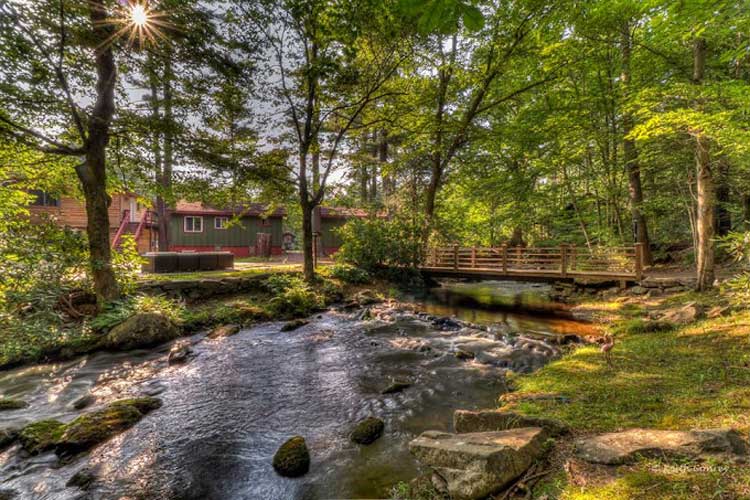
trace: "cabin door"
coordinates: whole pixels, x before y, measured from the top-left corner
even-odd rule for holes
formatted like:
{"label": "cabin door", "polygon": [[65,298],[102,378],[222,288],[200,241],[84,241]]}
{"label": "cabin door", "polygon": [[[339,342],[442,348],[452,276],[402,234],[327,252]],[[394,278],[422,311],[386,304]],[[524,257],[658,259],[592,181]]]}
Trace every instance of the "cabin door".
{"label": "cabin door", "polygon": [[129,199],[129,208],[130,222],[136,222],[138,221],[137,216],[137,202],[136,198],[132,197],[130,198]]}

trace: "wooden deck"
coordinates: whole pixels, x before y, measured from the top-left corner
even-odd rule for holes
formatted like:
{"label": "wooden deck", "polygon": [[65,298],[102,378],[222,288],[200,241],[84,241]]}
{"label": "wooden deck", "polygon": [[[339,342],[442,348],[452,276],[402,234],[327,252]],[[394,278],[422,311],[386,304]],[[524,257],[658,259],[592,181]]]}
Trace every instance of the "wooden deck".
{"label": "wooden deck", "polygon": [[458,247],[435,247],[429,250],[422,271],[439,276],[502,278],[525,280],[553,280],[583,278],[628,281],[640,281],[643,277],[643,254],[641,244],[627,247],[597,247],[590,249],[564,245],[559,247]]}

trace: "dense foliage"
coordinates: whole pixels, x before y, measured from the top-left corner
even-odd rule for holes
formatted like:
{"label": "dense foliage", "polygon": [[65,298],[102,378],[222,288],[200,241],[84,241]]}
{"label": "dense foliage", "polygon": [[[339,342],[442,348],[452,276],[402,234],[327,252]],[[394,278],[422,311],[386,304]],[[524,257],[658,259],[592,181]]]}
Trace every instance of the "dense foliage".
{"label": "dense foliage", "polygon": [[385,266],[400,266],[416,267],[421,261],[423,257],[423,248],[421,236],[424,227],[420,219],[399,216],[391,218],[385,218],[375,217],[363,219],[353,219],[337,230],[343,243],[336,258],[367,270],[376,270]]}

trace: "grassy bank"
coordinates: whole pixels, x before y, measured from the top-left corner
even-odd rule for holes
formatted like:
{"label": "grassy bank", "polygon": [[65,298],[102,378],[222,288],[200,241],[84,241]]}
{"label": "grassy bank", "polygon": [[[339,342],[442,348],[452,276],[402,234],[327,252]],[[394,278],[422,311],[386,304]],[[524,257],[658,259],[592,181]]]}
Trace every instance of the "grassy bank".
{"label": "grassy bank", "polygon": [[[613,366],[609,367],[597,345],[581,347],[533,374],[512,378],[516,390],[502,407],[529,414],[558,418],[575,429],[574,436],[639,427],[685,430],[699,428],[732,427],[746,434],[750,431],[750,313],[742,311],[713,319],[705,319],[680,326],[650,321],[646,318],[659,316],[661,312],[693,302],[712,308],[722,301],[718,293],[706,294],[685,293],[666,298],[617,300],[613,302],[589,302],[579,306],[606,323],[604,328],[615,334],[616,344],[613,350]],[[714,463],[698,465],[690,462],[666,463],[655,460],[643,460],[631,466],[616,468],[585,466],[571,460],[571,442],[559,442],[553,462],[555,471],[535,489],[534,498],[593,499],[750,498],[750,467],[746,464]],[[553,394],[562,398],[538,398],[539,394]]]}
{"label": "grassy bank", "polygon": [[[7,328],[0,328],[0,370],[24,364],[59,360],[97,350],[102,339],[111,328],[138,312],[157,312],[169,317],[186,334],[221,324],[235,324],[246,326],[262,321],[294,319],[310,315],[365,288],[386,289],[384,283],[374,282],[352,284],[334,276],[327,270],[321,272],[314,286],[305,285],[300,273],[290,273],[288,266],[279,266],[274,272],[268,269],[243,271],[230,276],[252,276],[271,273],[270,277],[259,281],[258,289],[238,295],[217,297],[188,304],[182,300],[171,300],[164,297],[133,294],[109,305],[96,316],[70,321],[53,311],[48,311],[12,324]],[[162,280],[192,280],[217,277],[217,274],[193,273],[177,275],[161,276]]]}

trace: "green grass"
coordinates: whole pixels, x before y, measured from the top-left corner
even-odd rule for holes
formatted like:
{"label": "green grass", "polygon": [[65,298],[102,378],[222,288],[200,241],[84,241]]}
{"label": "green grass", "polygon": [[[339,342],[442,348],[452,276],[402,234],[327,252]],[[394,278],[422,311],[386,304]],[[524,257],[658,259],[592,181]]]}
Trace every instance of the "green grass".
{"label": "green grass", "polygon": [[[747,434],[750,430],[750,313],[744,312],[729,317],[701,321],[682,327],[657,323],[658,328],[652,328],[647,320],[635,319],[634,307],[627,307],[610,326],[617,340],[613,353],[613,368],[608,367],[597,345],[581,347],[533,374],[514,377],[514,384],[518,389],[508,406],[529,414],[560,418],[579,433],[612,431],[636,427],[679,429],[733,427]],[[750,467],[730,467],[731,472],[665,473],[646,461],[621,473],[616,479],[603,485],[582,487],[569,484],[559,475],[546,481],[537,494],[549,489],[558,490],[552,498],[591,499],[692,498],[750,498]],[[715,296],[703,296],[691,292],[666,300],[655,308],[675,307],[695,300],[705,305],[718,303]],[[551,393],[567,396],[565,400],[551,399],[524,400],[523,395]],[[617,310],[605,305],[603,310]]]}
{"label": "green grass", "polygon": [[140,274],[140,281],[190,281],[204,279],[217,279],[233,277],[248,277],[277,272],[301,271],[301,264],[279,264],[260,268],[254,268],[239,270],[207,271],[176,273],[165,273],[161,274],[147,273]]}

